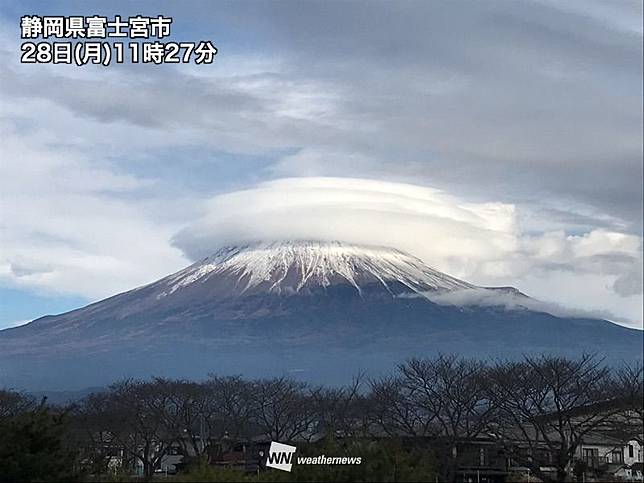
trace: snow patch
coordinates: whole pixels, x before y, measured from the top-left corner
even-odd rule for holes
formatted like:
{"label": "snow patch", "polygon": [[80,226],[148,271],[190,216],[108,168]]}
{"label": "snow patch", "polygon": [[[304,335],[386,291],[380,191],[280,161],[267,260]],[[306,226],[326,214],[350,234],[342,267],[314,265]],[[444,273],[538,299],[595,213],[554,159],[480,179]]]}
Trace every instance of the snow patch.
{"label": "snow patch", "polygon": [[385,247],[347,244],[340,242],[291,241],[262,243],[225,247],[200,262],[164,279],[167,289],[157,296],[162,297],[195,283],[204,282],[214,275],[223,274],[235,277],[237,281],[246,281],[242,291],[254,288],[264,283],[268,283],[268,290],[277,292],[292,291],[298,292],[304,288],[314,286],[327,287],[339,279],[344,279],[360,293],[362,282],[375,280],[389,290],[388,282],[397,282],[407,287],[411,292],[444,291],[471,289],[475,286],[432,269],[419,259],[401,251]]}

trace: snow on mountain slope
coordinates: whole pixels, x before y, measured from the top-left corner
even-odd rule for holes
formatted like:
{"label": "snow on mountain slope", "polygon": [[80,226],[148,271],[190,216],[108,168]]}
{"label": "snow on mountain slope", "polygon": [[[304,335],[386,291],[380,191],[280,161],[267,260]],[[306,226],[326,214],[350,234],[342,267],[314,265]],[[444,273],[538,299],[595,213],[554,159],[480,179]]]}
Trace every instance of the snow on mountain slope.
{"label": "snow on mountain slope", "polygon": [[297,293],[304,289],[315,287],[327,287],[336,283],[349,283],[360,293],[364,285],[376,283],[389,290],[392,284],[400,284],[410,292],[445,291],[476,288],[475,286],[432,269],[419,259],[395,249],[375,246],[352,245],[340,242],[290,241],[249,244],[223,248],[211,256],[177,273],[163,279],[155,284],[166,287],[157,297],[164,297],[197,283],[205,283],[212,278],[225,277],[237,286],[240,293],[258,289],[278,293]]}
{"label": "snow on mountain slope", "polygon": [[250,377],[271,377],[296,371],[311,382],[345,384],[348,377],[367,368],[371,375],[380,376],[405,359],[442,352],[481,357],[521,358],[525,353],[550,353],[574,356],[584,353],[600,353],[615,361],[641,360],[642,333],[601,320],[555,316],[539,309],[531,299],[510,287],[490,288],[478,287],[433,270],[417,258],[394,249],[333,242],[292,242],[260,243],[224,248],[198,263],[158,281],[63,314],[42,317],[26,325],[0,331],[0,386],[36,388],[79,388],[110,383],[124,377],[161,377],[201,378],[210,373],[225,375],[244,374]]}

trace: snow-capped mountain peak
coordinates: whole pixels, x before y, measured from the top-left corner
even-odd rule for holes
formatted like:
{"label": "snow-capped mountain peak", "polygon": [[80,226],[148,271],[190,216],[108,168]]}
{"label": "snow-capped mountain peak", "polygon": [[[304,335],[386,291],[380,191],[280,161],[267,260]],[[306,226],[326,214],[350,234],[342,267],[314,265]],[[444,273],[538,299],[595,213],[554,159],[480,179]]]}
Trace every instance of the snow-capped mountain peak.
{"label": "snow-capped mountain peak", "polygon": [[344,384],[348,376],[366,368],[374,375],[385,373],[401,361],[418,355],[441,352],[486,357],[522,358],[525,353],[542,352],[544,347],[569,355],[602,351],[617,361],[641,358],[642,333],[606,321],[555,316],[543,311],[515,288],[479,288],[434,270],[415,257],[394,249],[334,242],[293,242],[257,243],[227,247],[181,271],[150,284],[60,315],[43,317],[21,327],[0,331],[0,373],[13,375],[10,384],[39,384],[43,381],[76,385],[107,384],[118,378],[159,376],[200,378],[214,371],[220,375],[247,374],[268,377],[303,369],[310,380]]}
{"label": "snow-capped mountain peak", "polygon": [[286,241],[282,242],[264,242],[224,247],[209,257],[163,280],[165,285],[164,296],[197,283],[204,283],[213,278],[225,277],[229,283],[233,283],[240,293],[258,290],[281,293],[296,293],[306,289],[324,288],[337,283],[351,284],[360,294],[364,286],[376,284],[391,292],[409,291],[413,292],[446,291],[474,288],[472,285],[432,269],[419,259],[401,251],[392,248],[351,244],[335,241],[331,242],[309,241]]}

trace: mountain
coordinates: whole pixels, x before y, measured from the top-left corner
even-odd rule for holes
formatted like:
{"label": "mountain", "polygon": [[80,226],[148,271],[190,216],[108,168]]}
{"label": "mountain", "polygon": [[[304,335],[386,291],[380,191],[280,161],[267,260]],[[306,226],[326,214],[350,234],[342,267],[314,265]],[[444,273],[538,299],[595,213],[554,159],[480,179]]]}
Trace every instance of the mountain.
{"label": "mountain", "polygon": [[0,384],[34,390],[67,390],[99,385],[124,377],[172,376],[200,378],[210,373],[239,374],[254,377],[288,374],[317,382],[342,383],[361,370],[373,375],[390,371],[394,365],[410,357],[453,352],[469,356],[517,358],[526,353],[546,352],[572,356],[585,352],[597,352],[613,362],[642,358],[642,332],[597,319],[560,317],[538,310],[536,302],[512,287],[492,288],[479,287],[434,270],[413,256],[391,248],[353,245],[337,242],[295,241],[291,242],[259,243],[226,247],[207,258],[161,280],[61,315],[42,317],[26,325],[0,331]]}

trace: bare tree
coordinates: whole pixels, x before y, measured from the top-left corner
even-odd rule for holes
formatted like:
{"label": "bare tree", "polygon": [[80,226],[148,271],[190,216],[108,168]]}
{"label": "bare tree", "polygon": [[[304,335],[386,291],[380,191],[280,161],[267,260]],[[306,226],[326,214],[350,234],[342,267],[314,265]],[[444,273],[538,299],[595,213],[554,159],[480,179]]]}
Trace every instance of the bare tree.
{"label": "bare tree", "polygon": [[169,426],[164,411],[168,408],[170,401],[170,394],[166,391],[160,391],[156,383],[129,380],[110,385],[110,431],[114,437],[130,455],[140,460],[143,466],[145,480],[150,480],[157,469],[171,444],[178,439],[173,427]]}
{"label": "bare tree", "polygon": [[330,438],[340,437],[347,438],[358,434],[365,435],[369,420],[365,405],[366,399],[362,393],[363,383],[365,378],[364,374],[359,374],[346,386],[336,388],[318,387],[311,390],[310,395],[315,404],[315,409],[318,415],[318,431]]}
{"label": "bare tree", "polygon": [[386,377],[371,382],[370,407],[372,420],[377,430],[382,431],[388,436],[394,437],[407,436],[413,437],[433,435],[432,426],[438,414],[429,408],[417,404],[416,389],[408,386],[401,377]]}
{"label": "bare tree", "polygon": [[81,463],[92,475],[100,475],[107,472],[110,458],[115,455],[121,448],[115,440],[112,432],[113,426],[109,393],[93,393],[71,407],[70,412],[72,416],[71,435],[81,456]]}
{"label": "bare tree", "polygon": [[227,435],[233,438],[240,438],[248,436],[248,427],[251,417],[251,412],[253,408],[252,389],[252,384],[238,376],[219,377],[211,375],[209,380],[204,385],[205,393],[208,397],[203,402],[201,410],[211,435],[217,434],[219,437]]}
{"label": "bare tree", "polygon": [[[80,451],[84,467],[89,466],[93,475],[104,473],[115,449],[131,461],[140,460],[147,480],[151,479],[171,445],[182,444],[185,455],[208,457],[215,454],[207,449],[217,441],[222,452],[228,436],[236,440],[262,435],[276,441],[311,441],[319,437],[348,439],[362,436],[389,437],[408,448],[431,445],[433,455],[437,457],[442,481],[453,481],[466,463],[473,439],[494,437],[506,455],[544,481],[565,481],[578,449],[588,435],[600,433],[623,439],[642,433],[643,399],[642,364],[624,365],[614,372],[603,365],[603,361],[587,355],[573,360],[552,356],[528,357],[518,362],[499,362],[491,367],[482,362],[455,356],[442,355],[431,359],[412,359],[399,366],[396,375],[370,381],[366,391],[360,375],[345,387],[314,387],[286,378],[247,381],[239,377],[211,377],[205,382],[164,379],[145,381],[128,380],[110,386],[107,392],[91,395],[72,408],[73,423],[69,439]],[[33,400],[11,391],[0,391],[0,420],[35,406]],[[557,472],[545,471],[544,467],[554,468]]]}
{"label": "bare tree", "polygon": [[642,362],[639,361],[633,364],[624,364],[616,371],[616,393],[622,396],[625,411],[632,413],[635,419],[640,421],[644,420],[644,370]]}
{"label": "bare tree", "polygon": [[158,420],[163,422],[163,426],[167,432],[182,448],[184,455],[200,456],[205,452],[206,444],[204,440],[204,428],[202,411],[204,406],[203,401],[208,398],[207,392],[202,384],[190,381],[155,378],[150,388],[156,397],[149,399],[150,410],[154,412]]}
{"label": "bare tree", "polygon": [[633,364],[623,364],[613,372],[613,390],[614,398],[610,401],[614,414],[603,423],[596,431],[609,436],[618,441],[626,441],[641,436],[644,432],[644,390],[642,362],[639,361]]}
{"label": "bare tree", "polygon": [[436,450],[442,450],[443,458],[446,463],[443,468],[443,478],[448,481],[455,481],[457,468],[461,459],[459,442],[468,441],[480,435],[488,426],[494,414],[495,406],[488,396],[487,389],[486,367],[482,362],[453,356],[441,355],[433,359],[413,359],[398,367],[402,383],[417,413],[424,414],[429,423],[425,433],[434,436],[436,440]]}
{"label": "bare tree", "polygon": [[602,427],[623,409],[615,402],[617,398],[609,369],[603,365],[603,361],[591,355],[585,355],[573,360],[547,355],[536,357],[525,357],[525,361],[498,363],[490,373],[491,380],[490,395],[500,409],[501,421],[496,430],[497,435],[506,448],[507,454],[521,465],[530,468],[531,472],[544,481],[553,481],[551,473],[543,470],[544,467],[554,467],[556,471],[554,481],[566,481],[571,463],[580,444],[585,436]]}
{"label": "bare tree", "polygon": [[414,358],[399,367],[404,383],[413,394],[416,405],[435,415],[435,419],[440,426],[440,435],[455,438],[473,438],[480,434],[487,426],[493,413],[494,407],[487,395],[486,367],[482,362],[451,356],[442,355],[434,359],[419,360]]}
{"label": "bare tree", "polygon": [[311,399],[307,397],[305,392],[307,388],[306,384],[298,382],[283,377],[274,379],[256,381],[252,387],[252,409],[251,413],[253,421],[257,424],[265,436],[275,441],[292,441],[298,439],[310,440],[315,434],[317,420]]}

